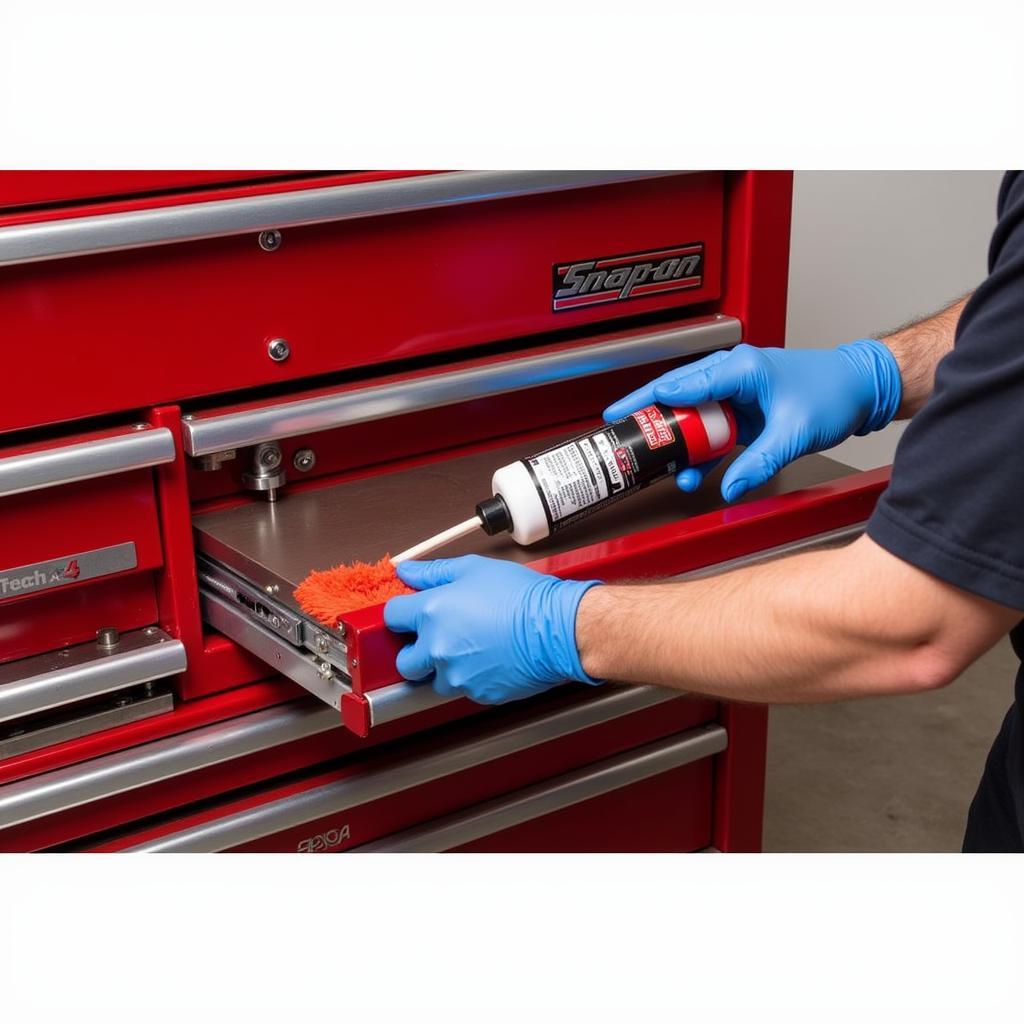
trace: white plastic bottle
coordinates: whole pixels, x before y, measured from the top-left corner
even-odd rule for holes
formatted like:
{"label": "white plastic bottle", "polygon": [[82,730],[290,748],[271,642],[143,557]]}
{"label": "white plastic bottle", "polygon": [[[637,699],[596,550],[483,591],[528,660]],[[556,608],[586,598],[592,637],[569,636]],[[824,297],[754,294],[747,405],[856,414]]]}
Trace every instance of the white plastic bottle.
{"label": "white plastic bottle", "polygon": [[530,545],[669,475],[728,453],[736,444],[736,421],[728,403],[711,402],[695,407],[677,409],[658,403],[537,454],[499,468],[492,477],[493,497],[480,503],[475,511],[488,535],[508,531],[520,545]]}

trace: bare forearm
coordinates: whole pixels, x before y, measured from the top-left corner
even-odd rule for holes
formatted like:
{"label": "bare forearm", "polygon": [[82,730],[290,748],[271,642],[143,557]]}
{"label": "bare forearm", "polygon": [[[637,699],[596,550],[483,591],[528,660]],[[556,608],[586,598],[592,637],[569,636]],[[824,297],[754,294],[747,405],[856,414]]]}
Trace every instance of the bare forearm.
{"label": "bare forearm", "polygon": [[816,702],[863,696],[919,691],[946,683],[1013,623],[999,620],[994,629],[978,622],[995,607],[967,594],[968,609],[944,601],[954,589],[900,562],[901,584],[891,587],[884,578],[890,556],[865,538],[848,548],[805,555],[698,581],[655,585],[594,587],[582,600],[577,619],[577,640],[584,669],[594,677],[657,684],[726,699],[760,702]]}
{"label": "bare forearm", "polygon": [[897,414],[898,419],[910,419],[923,405],[932,393],[936,368],[940,360],[952,349],[957,325],[962,311],[970,296],[968,295],[928,318],[905,326],[881,339],[893,354],[899,367],[902,381],[902,401]]}

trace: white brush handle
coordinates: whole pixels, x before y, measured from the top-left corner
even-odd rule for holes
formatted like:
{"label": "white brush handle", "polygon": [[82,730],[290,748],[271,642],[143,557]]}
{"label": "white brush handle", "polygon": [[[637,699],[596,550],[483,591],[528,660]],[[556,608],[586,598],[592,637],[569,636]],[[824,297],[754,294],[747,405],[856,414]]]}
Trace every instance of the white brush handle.
{"label": "white brush handle", "polygon": [[390,559],[392,565],[396,565],[405,560],[416,559],[471,533],[482,526],[480,518],[476,516],[439,533],[428,539],[401,552]]}

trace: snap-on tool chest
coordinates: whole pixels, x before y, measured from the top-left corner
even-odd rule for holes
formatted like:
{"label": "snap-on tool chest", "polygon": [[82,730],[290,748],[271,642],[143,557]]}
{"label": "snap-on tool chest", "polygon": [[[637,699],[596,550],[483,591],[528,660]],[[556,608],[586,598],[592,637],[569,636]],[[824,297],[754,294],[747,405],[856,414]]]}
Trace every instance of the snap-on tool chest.
{"label": "snap-on tool chest", "polygon": [[[376,559],[468,514],[497,466],[593,422],[605,403],[672,365],[738,342],[781,344],[784,326],[791,180],[787,174],[743,172],[357,172],[0,173],[0,312],[10,350],[0,446],[0,849],[324,851],[435,850],[751,850],[759,847],[767,713],[644,687],[565,687],[520,704],[488,710],[400,680],[393,665],[399,640],[384,628],[380,606],[349,614],[332,630],[304,617],[291,592],[308,571],[355,558]],[[849,540],[862,529],[887,473],[854,473],[820,456],[795,464],[746,502],[724,508],[714,481],[692,497],[658,486],[528,550],[498,536],[452,547],[518,560],[567,577],[614,579],[683,577]]]}

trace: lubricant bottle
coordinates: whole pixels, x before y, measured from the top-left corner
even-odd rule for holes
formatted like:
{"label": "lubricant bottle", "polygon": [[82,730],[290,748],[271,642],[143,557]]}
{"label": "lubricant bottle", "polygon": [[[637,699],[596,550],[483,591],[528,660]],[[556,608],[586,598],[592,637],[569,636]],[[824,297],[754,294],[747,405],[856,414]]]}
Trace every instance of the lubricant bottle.
{"label": "lubricant bottle", "polygon": [[736,444],[736,421],[728,403],[710,402],[695,407],[674,408],[658,403],[529,457],[499,468],[492,477],[493,496],[477,505],[476,514],[488,535],[508,531],[518,544],[530,545],[665,477],[728,453]]}

